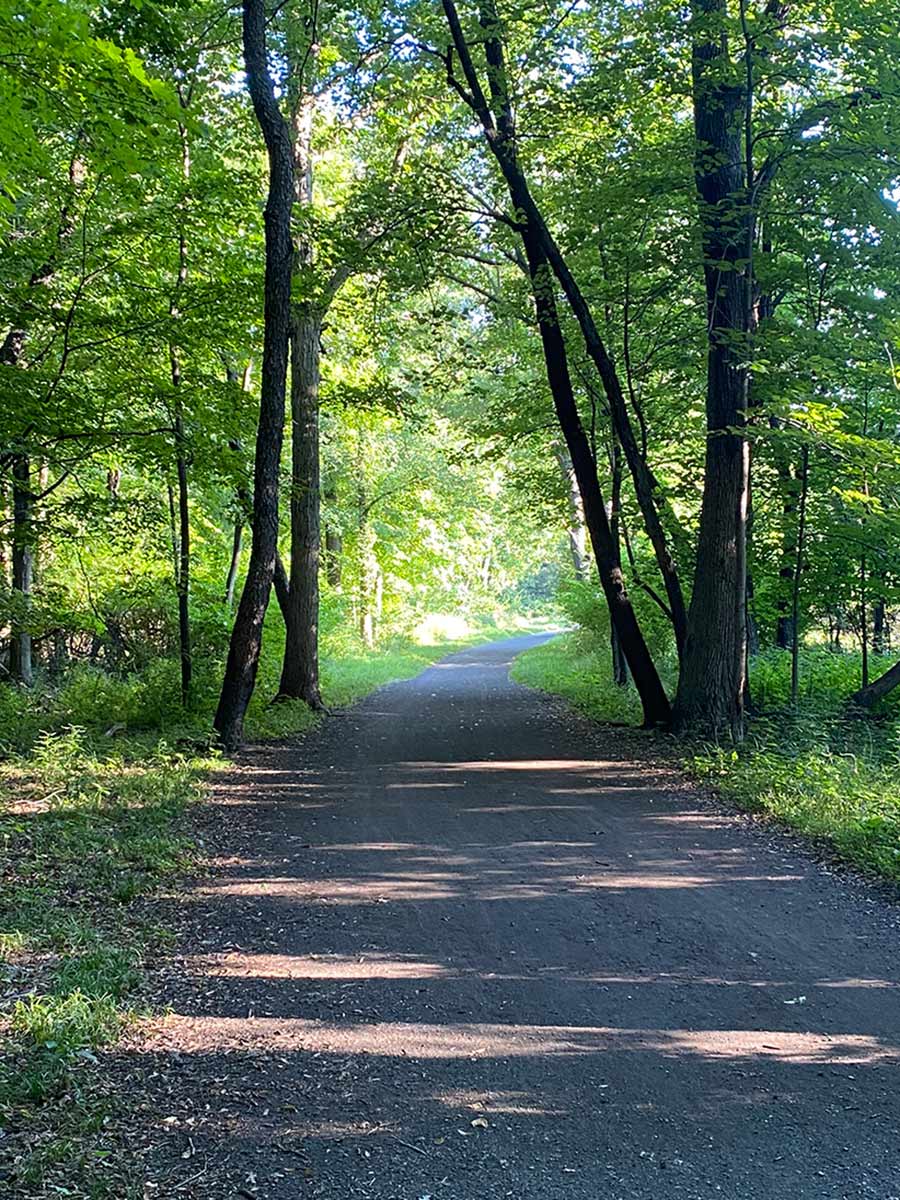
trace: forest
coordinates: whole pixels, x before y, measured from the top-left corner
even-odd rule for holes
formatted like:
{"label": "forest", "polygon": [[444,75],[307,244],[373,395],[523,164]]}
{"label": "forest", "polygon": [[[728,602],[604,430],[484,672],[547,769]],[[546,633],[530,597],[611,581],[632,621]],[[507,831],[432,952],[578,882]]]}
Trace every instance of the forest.
{"label": "forest", "polygon": [[297,747],[355,701],[462,648],[546,630],[513,659],[511,677],[610,729],[631,727],[644,755],[670,763],[727,803],[800,831],[821,854],[882,880],[900,880],[900,810],[895,783],[900,730],[900,34],[895,0],[448,0],[345,4],[330,0],[0,0],[0,861],[0,1124],[0,1177],[17,1195],[150,1196],[131,1176],[100,1055],[145,1013],[144,970],[170,940],[152,905],[205,858],[191,814],[234,755],[287,738]]}

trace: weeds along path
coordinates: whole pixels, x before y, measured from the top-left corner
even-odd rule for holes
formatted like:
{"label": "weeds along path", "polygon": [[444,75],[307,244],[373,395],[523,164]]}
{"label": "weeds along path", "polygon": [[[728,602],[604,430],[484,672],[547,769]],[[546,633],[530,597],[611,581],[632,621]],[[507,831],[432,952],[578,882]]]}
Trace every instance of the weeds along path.
{"label": "weeds along path", "polygon": [[665,1200],[724,1197],[728,1200],[887,1200],[900,1194],[900,971],[898,911],[855,882],[832,875],[779,835],[717,811],[627,749],[638,741],[589,725],[555,702],[508,681],[511,657],[537,640],[530,637],[463,651],[412,680],[388,686],[295,744],[253,751],[213,789],[209,823],[222,854],[211,874],[185,898],[191,931],[181,969],[165,984],[172,1011],[135,1050],[146,1110],[165,1120],[149,1159],[160,1196],[432,1200]]}

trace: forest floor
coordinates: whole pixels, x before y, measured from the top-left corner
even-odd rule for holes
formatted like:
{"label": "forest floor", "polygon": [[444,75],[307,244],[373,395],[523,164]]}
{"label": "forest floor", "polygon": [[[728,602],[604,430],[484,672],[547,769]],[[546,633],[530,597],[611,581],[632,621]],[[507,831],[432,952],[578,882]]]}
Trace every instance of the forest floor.
{"label": "forest floor", "polygon": [[165,905],[179,942],[153,981],[168,1014],[137,1029],[108,1058],[109,1069],[133,1097],[129,1152],[144,1160],[148,1197],[368,1200],[700,1200],[850,1200],[900,1198],[900,911],[887,892],[822,862],[799,840],[718,804],[653,756],[642,734],[594,725],[559,702],[509,681],[509,661],[537,638],[521,638],[459,652],[409,681],[391,684],[293,743],[251,748],[215,781],[199,815],[209,863],[206,873]]}

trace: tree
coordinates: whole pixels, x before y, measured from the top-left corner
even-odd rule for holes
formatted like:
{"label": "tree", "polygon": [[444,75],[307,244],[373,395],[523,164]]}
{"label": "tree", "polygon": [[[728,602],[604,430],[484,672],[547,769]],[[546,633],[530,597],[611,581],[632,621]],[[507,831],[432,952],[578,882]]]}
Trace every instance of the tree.
{"label": "tree", "polygon": [[675,713],[680,726],[742,738],[746,655],[747,524],[750,478],[749,444],[740,429],[746,423],[749,400],[749,339],[752,295],[752,259],[755,237],[748,159],[753,146],[744,144],[745,119],[750,101],[744,84],[736,80],[729,58],[725,0],[696,0],[693,9],[692,89],[696,146],[695,170],[703,248],[708,337],[706,413],[707,439],[696,565]]}
{"label": "tree", "polygon": [[[669,704],[637,623],[624,584],[597,475],[597,466],[578,414],[554,294],[554,273],[570,277],[532,196],[518,159],[515,129],[499,23],[493,8],[484,8],[481,23],[485,33],[488,92],[483,91],[453,0],[442,0],[454,48],[443,55],[450,83],[480,120],[487,143],[504,176],[515,215],[512,221],[522,237],[551,392],[578,483],[601,581],[610,607],[611,617],[642,700],[646,724],[666,724],[669,718]],[[607,385],[612,379],[611,364],[599,339],[591,341]],[[465,83],[460,82],[453,73],[453,51],[458,56]],[[571,304],[574,294],[567,293]]]}
{"label": "tree", "polygon": [[250,561],[232,633],[224,678],[214,724],[222,744],[231,749],[241,742],[244,716],[254,688],[259,659],[265,613],[268,605],[277,556],[279,471],[283,432],[291,310],[291,280],[293,261],[291,218],[294,167],[290,132],[278,106],[266,59],[265,10],[262,0],[245,0],[243,11],[243,39],[248,88],[268,152],[270,177],[265,216],[266,248],[265,293],[265,328],[254,474],[252,537]]}

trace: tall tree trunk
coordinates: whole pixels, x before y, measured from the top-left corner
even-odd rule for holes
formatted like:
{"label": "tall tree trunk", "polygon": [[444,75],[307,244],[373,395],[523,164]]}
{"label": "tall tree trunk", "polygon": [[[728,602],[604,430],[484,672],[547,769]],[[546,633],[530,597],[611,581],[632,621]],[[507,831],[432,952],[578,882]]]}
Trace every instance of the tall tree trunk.
{"label": "tall tree trunk", "polygon": [[[185,430],[180,349],[176,343],[173,330],[173,338],[169,347],[171,380],[173,391],[173,432],[176,454],[176,469],[178,496],[178,556],[176,564],[175,577],[179,619],[179,645],[182,703],[188,705],[192,679],[192,658],[190,612],[191,535],[190,525],[187,440]],[[184,205],[182,201],[178,237],[178,267],[175,289],[170,306],[170,316],[175,326],[180,318],[180,297],[187,279],[188,265]],[[186,127],[182,122],[179,126],[182,154],[182,180],[187,188],[191,173],[190,149]],[[187,107],[184,98],[179,92],[182,108]]]}
{"label": "tall tree trunk", "polygon": [[706,410],[707,430],[704,483],[694,584],[675,710],[677,724],[715,738],[725,732],[738,740],[743,736],[746,621],[746,529],[749,486],[749,443],[740,431],[746,420],[749,379],[747,359],[750,318],[749,250],[752,240],[742,138],[745,95],[742,87],[730,85],[726,34],[726,0],[694,0],[693,97],[696,146],[695,173],[703,241],[708,337]]}
{"label": "tall tree trunk", "polygon": [[240,517],[236,517],[234,526],[231,552],[225,587],[224,602],[229,611],[233,606],[236,582],[238,573],[243,540],[243,522]]}
{"label": "tall tree trunk", "polygon": [[[32,599],[35,557],[35,495],[32,483],[32,469],[27,450],[23,449],[13,457],[12,468],[13,479],[12,498],[13,518],[12,591],[19,594],[19,603],[24,619],[13,628],[10,649],[10,671],[11,677],[28,686],[33,682],[33,650],[31,633],[27,627],[27,615]],[[29,289],[48,286],[54,278],[58,268],[60,254],[77,225],[76,201],[85,178],[84,162],[81,156],[81,133],[76,136],[75,150],[69,164],[67,192],[60,211],[54,244],[47,259],[32,272],[28,285]],[[26,304],[8,330],[0,347],[0,364],[12,367],[21,366],[28,333],[30,307]]]}
{"label": "tall tree trunk", "polygon": [[524,239],[532,285],[532,290],[548,378],[558,419],[568,448],[583,504],[585,518],[613,627],[633,677],[642,704],[645,726],[666,725],[670,718],[669,703],[632,608],[617,555],[597,474],[597,466],[579,415],[572,387],[565,344],[560,326],[551,271],[539,240],[526,230]]}
{"label": "tall tree trunk", "polygon": [[[335,525],[333,520],[325,520],[324,527],[324,567],[327,580],[331,588],[338,593],[341,589],[342,575],[343,540],[340,529]],[[332,477],[323,485],[322,494],[325,501],[330,505],[337,505],[338,491],[336,480]]]}
{"label": "tall tree trunk", "polygon": [[[25,450],[14,454],[12,462],[12,507],[13,529],[11,563],[11,580],[13,596],[18,612],[11,625],[9,669],[11,679],[30,687],[33,682],[32,637],[28,626],[28,611],[31,606],[34,568],[34,499],[31,481],[31,462]],[[8,332],[0,349],[0,363],[7,366],[19,365],[26,339],[25,329],[17,324]]]}
{"label": "tall tree trunk", "polygon": [[321,318],[312,305],[296,306],[292,317],[291,350],[292,477],[290,503],[291,525],[291,549],[285,649],[279,691],[280,696],[302,699],[313,709],[323,708],[319,683],[318,641],[320,529],[319,403],[318,397]]}
{"label": "tall tree trunk", "polygon": [[302,296],[293,302],[291,325],[291,400],[292,468],[290,503],[291,532],[288,600],[283,608],[286,628],[285,649],[278,695],[303,700],[314,710],[323,709],[319,681],[318,641],[320,541],[321,537],[319,419],[320,341],[324,314],[308,291],[314,260],[313,246],[304,225],[313,201],[313,162],[312,137],[316,98],[308,82],[315,68],[318,46],[315,13],[306,10],[293,15],[288,26],[289,92],[294,173],[294,202],[300,213],[301,233],[294,246],[295,291]]}
{"label": "tall tree trunk", "polygon": [[517,156],[515,126],[507,83],[503,46],[492,0],[482,6],[482,24],[486,32],[485,49],[491,105],[481,87],[453,0],[441,0],[469,91],[453,78],[451,59],[448,55],[448,76],[480,119],[486,140],[503,173],[525,250],[550,389],[577,480],[589,534],[610,613],[642,703],[645,725],[668,724],[670,705],[637,622],[616,556],[593,453],[581,421],[572,387],[566,349],[558,314],[550,254],[555,248],[533,200]]}
{"label": "tall tree trunk", "polygon": [[801,452],[800,490],[798,500],[799,516],[796,540],[795,562],[792,569],[793,580],[790,627],[792,631],[791,697],[792,703],[796,708],[799,695],[799,653],[800,649],[799,624],[801,578],[805,551],[806,508],[807,504],[809,472],[809,447],[804,445]]}
{"label": "tall tree trunk", "polygon": [[[609,513],[609,521],[616,565],[621,570],[621,540],[620,536],[621,522],[622,464],[621,448],[613,433],[611,460],[611,485]],[[622,688],[628,684],[628,674],[627,661],[615,626],[611,624],[610,634],[613,681]]]}
{"label": "tall tree trunk", "polygon": [[686,619],[685,604],[676,567],[659,514],[660,490],[633,430],[621,381],[603,342],[590,309],[533,196],[516,151],[514,122],[508,88],[501,28],[494,0],[482,0],[481,12],[490,102],[481,86],[453,0],[441,0],[468,90],[454,77],[452,57],[447,56],[448,79],[479,119],[488,145],[502,173],[517,216],[530,230],[558,281],[581,330],[586,349],[599,375],[614,426],[632,474],[637,499],[665,586],[676,642],[680,652],[685,639]]}
{"label": "tall tree trunk", "polygon": [[325,547],[326,575],[329,585],[336,591],[341,591],[342,579],[343,541],[339,531],[332,525],[327,525],[325,529]]}
{"label": "tall tree trunk", "polygon": [[270,174],[265,219],[266,264],[265,269],[265,325],[260,407],[254,469],[253,537],[248,571],[233,629],[220,699],[214,723],[220,739],[227,748],[235,748],[242,739],[244,716],[254,689],[262,638],[263,623],[270,596],[277,552],[279,472],[283,434],[290,318],[293,247],[291,237],[291,212],[293,196],[293,160],[290,131],[279,109],[267,64],[264,0],[243,0],[243,39],[247,78],[254,110],[267,146]]}
{"label": "tall tree trunk", "polygon": [[[230,611],[233,605],[243,543],[245,516],[252,508],[246,488],[238,486],[235,493],[237,509],[233,530],[231,551],[225,585],[224,600],[226,608]],[[249,392],[253,365],[253,359],[248,359],[240,376],[241,391],[245,394]],[[238,384],[238,370],[226,360],[226,376],[229,383]],[[241,448],[238,440],[229,443],[231,449],[237,451]]]}
{"label": "tall tree trunk", "polygon": [[12,624],[9,661],[10,677],[28,687],[33,685],[32,636],[29,627],[29,610],[31,605],[34,561],[33,536],[33,520],[34,500],[31,485],[30,461],[25,454],[16,454],[13,463],[13,518],[12,587],[18,610]]}
{"label": "tall tree trunk", "polygon": [[882,597],[875,601],[873,608],[872,649],[875,654],[885,654],[886,644],[886,601]]}
{"label": "tall tree trunk", "polygon": [[581,498],[570,455],[564,444],[555,440],[553,448],[566,489],[569,519],[567,533],[569,550],[576,578],[587,579],[590,574],[590,561],[587,550],[587,535]]}
{"label": "tall tree trunk", "polygon": [[191,540],[189,502],[188,467],[184,448],[185,438],[183,414],[179,408],[175,420],[175,438],[180,447],[176,463],[178,491],[179,537],[179,561],[176,582],[179,618],[179,642],[182,702],[187,705],[190,698],[193,664],[191,639],[190,598]]}

